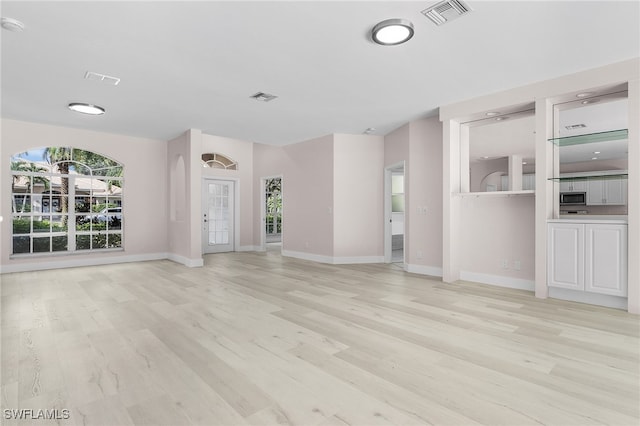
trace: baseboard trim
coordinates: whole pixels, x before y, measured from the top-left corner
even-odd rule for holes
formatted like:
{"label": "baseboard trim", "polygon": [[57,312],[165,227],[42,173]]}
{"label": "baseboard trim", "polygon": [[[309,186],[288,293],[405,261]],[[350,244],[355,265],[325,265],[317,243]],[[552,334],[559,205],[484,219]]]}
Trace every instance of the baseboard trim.
{"label": "baseboard trim", "polygon": [[443,271],[441,267],[432,266],[424,265],[406,264],[405,271],[412,273],[431,276],[438,277],[443,277]]}
{"label": "baseboard trim", "polygon": [[282,250],[282,256],[291,257],[299,259],[322,263],[339,265],[350,264],[357,264],[380,263],[384,262],[384,256],[364,256],[342,257],[335,257],[288,250]]}
{"label": "baseboard trim", "polygon": [[627,310],[628,304],[627,298],[616,296],[600,294],[553,287],[549,287],[549,297],[551,298],[588,304],[618,309]]}
{"label": "baseboard trim", "polygon": [[329,256],[319,255],[310,253],[300,252],[288,250],[282,250],[282,256],[290,257],[294,258],[322,263],[333,264],[333,258]]}
{"label": "baseboard trim", "polygon": [[172,261],[183,265],[189,267],[201,267],[205,264],[203,258],[190,259],[176,254],[170,253],[165,257]]}
{"label": "baseboard trim", "polygon": [[384,256],[355,256],[353,257],[333,257],[332,264],[363,264],[380,263],[384,263]]}
{"label": "baseboard trim", "polygon": [[18,263],[0,266],[0,274],[56,269],[103,265],[157,260],[168,259],[167,253],[151,253],[149,254],[112,256],[71,259],[67,258],[60,260]]}
{"label": "baseboard trim", "polygon": [[460,271],[460,280],[476,282],[486,284],[503,287],[524,290],[531,291],[535,291],[535,281],[495,275],[471,272],[467,271]]}

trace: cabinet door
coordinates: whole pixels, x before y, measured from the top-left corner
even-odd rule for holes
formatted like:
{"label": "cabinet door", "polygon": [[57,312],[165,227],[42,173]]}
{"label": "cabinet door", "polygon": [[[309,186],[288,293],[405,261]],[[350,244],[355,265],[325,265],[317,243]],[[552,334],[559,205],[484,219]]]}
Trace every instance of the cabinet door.
{"label": "cabinet door", "polygon": [[606,204],[605,185],[605,181],[599,179],[597,180],[592,180],[588,181],[587,192],[587,200],[586,205],[602,205]]}
{"label": "cabinet door", "polygon": [[627,297],[627,225],[599,224],[587,224],[585,228],[585,291]]}
{"label": "cabinet door", "polygon": [[584,290],[584,224],[566,223],[550,223],[548,226],[548,240],[549,248],[547,252],[548,258],[548,286],[566,288],[576,290]]}
{"label": "cabinet door", "polygon": [[620,178],[614,178],[610,179],[604,180],[605,194],[605,203],[609,205],[622,205],[626,204],[626,186],[627,180]]}
{"label": "cabinet door", "polygon": [[577,180],[572,182],[572,191],[575,192],[583,192],[587,191],[587,181],[583,180]]}
{"label": "cabinet door", "polygon": [[559,186],[559,191],[562,192],[572,192],[572,181],[566,180],[561,180]]}

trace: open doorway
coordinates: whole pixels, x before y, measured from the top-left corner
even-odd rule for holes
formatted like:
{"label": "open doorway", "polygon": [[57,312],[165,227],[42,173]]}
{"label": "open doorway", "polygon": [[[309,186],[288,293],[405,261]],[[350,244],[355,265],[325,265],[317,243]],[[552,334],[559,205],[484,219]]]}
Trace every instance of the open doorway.
{"label": "open doorway", "polygon": [[400,162],[385,168],[385,233],[384,250],[386,263],[396,263],[404,266],[405,261],[404,254],[405,226],[405,189],[404,162]]}
{"label": "open doorway", "polygon": [[282,195],[282,176],[270,177],[262,178],[263,197],[262,198],[262,216],[263,220],[262,243],[263,249],[267,251],[276,251],[281,252],[282,248],[282,232],[283,228],[282,215],[283,200]]}

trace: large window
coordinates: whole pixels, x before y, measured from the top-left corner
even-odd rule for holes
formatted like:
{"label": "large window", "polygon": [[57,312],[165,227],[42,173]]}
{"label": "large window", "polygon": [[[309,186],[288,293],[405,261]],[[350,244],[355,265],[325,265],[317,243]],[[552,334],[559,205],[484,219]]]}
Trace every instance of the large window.
{"label": "large window", "polygon": [[121,249],[123,245],[123,166],[117,162],[94,152],[68,147],[49,147],[16,154],[11,158],[12,182],[12,255],[81,252],[111,249]]}

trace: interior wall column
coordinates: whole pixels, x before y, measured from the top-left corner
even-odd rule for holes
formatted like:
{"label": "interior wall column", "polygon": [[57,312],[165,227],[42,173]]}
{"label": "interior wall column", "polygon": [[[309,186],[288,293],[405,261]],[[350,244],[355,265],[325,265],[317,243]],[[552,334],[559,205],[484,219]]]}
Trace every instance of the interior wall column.
{"label": "interior wall column", "polygon": [[[450,283],[460,279],[460,256],[461,204],[461,197],[457,195],[461,190],[461,176],[464,172],[461,168],[461,144],[467,147],[466,158],[468,158],[468,128],[453,120],[446,120],[443,124],[443,281]],[[465,182],[468,190],[468,162],[465,169],[467,178]]]}
{"label": "interior wall column", "polygon": [[522,155],[510,155],[509,158],[508,168],[509,178],[509,191],[518,191],[522,190]]}
{"label": "interior wall column", "polygon": [[554,198],[554,184],[549,178],[554,177],[554,145],[547,141],[552,138],[553,128],[553,106],[551,102],[545,99],[536,100],[535,109],[536,132],[535,139],[535,177],[536,181],[535,216],[535,296],[539,298],[548,298],[547,272],[547,220],[553,218]]}
{"label": "interior wall column", "polygon": [[628,312],[640,315],[640,262],[637,261],[640,257],[640,80],[633,80],[628,82],[628,168],[628,288]]}

